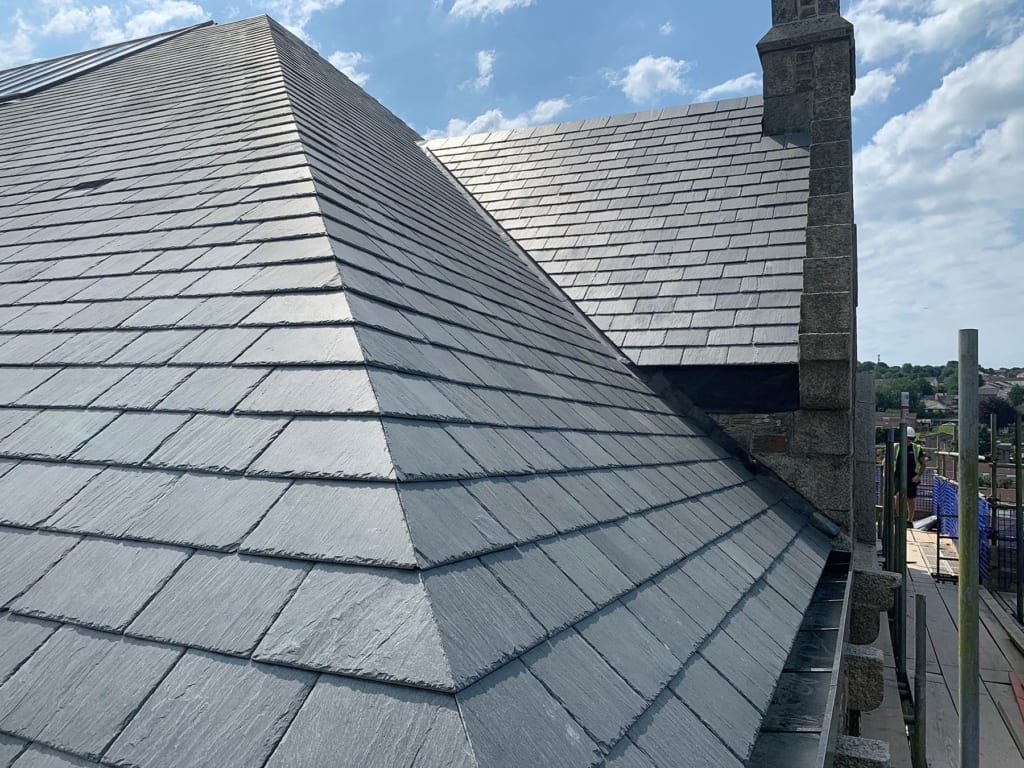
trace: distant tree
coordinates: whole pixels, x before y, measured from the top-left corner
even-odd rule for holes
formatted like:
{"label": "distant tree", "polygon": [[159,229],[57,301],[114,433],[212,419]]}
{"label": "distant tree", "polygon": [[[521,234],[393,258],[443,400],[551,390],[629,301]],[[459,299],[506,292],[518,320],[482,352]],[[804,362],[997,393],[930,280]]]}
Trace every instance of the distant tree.
{"label": "distant tree", "polygon": [[995,414],[997,428],[1003,428],[1013,423],[1015,416],[1015,410],[1009,401],[1001,397],[989,395],[979,398],[979,422],[986,426],[989,422],[991,414]]}
{"label": "distant tree", "polygon": [[1024,385],[1016,384],[1010,388],[1008,395],[1008,399],[1011,404],[1016,407],[1021,406],[1024,402]]}

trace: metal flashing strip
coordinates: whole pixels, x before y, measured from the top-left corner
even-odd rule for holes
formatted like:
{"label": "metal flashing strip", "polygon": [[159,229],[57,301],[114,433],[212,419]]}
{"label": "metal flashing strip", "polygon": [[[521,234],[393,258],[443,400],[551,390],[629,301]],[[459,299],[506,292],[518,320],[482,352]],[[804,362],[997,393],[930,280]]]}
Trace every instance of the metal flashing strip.
{"label": "metal flashing strip", "polygon": [[747,768],[766,768],[783,764],[797,768],[831,766],[834,758],[835,743],[842,723],[842,673],[843,649],[849,635],[849,614],[852,580],[849,553],[832,552],[821,576],[765,717],[753,752],[747,763]]}
{"label": "metal flashing strip", "polygon": [[214,24],[212,20],[203,23],[142,38],[113,44],[105,47],[53,59],[36,62],[0,72],[0,103],[25,97],[121,58],[192,30]]}

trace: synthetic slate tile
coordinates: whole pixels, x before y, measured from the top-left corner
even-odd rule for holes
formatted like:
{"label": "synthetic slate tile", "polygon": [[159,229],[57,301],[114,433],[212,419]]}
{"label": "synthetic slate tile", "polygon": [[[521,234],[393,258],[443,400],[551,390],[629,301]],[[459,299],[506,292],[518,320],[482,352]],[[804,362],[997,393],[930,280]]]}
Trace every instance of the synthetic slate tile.
{"label": "synthetic slate tile", "polygon": [[355,418],[326,418],[320,419],[294,418],[252,465],[250,471],[256,474],[354,479],[394,479],[394,469],[379,419]]}
{"label": "synthetic slate tile", "polygon": [[78,460],[127,464],[141,464],[169,437],[176,432],[189,418],[188,414],[131,413],[120,415],[73,455]]}
{"label": "synthetic slate tile", "polygon": [[180,649],[123,639],[103,633],[63,626],[0,689],[0,728],[23,737],[94,759],[118,733],[180,655]]}
{"label": "synthetic slate tile", "polygon": [[0,523],[34,527],[48,518],[83,487],[99,472],[99,468],[46,463],[22,462],[0,477],[0,496],[3,500],[0,510]]}
{"label": "synthetic slate tile", "polygon": [[131,624],[126,633],[143,638],[238,655],[248,655],[307,573],[308,567],[303,563],[197,552],[170,579]]}
{"label": "synthetic slate tile", "polygon": [[360,680],[321,676],[268,763],[266,768],[290,768],[294,766],[336,765],[340,768],[473,768],[477,766],[453,697],[433,692]]}
{"label": "synthetic slate tile", "polygon": [[56,624],[19,617],[5,612],[0,618],[0,686],[4,683],[26,659],[30,657],[57,628]]}
{"label": "synthetic slate tile", "polygon": [[160,685],[105,754],[104,761],[116,766],[149,766],[153,768],[169,768],[185,765],[206,765],[224,768],[245,768],[262,765],[284,733],[314,682],[312,674],[196,652],[188,651]]}
{"label": "synthetic slate tile", "polygon": [[504,550],[483,556],[481,560],[503,585],[525,605],[533,617],[542,624],[549,633],[554,633],[594,611],[596,607],[563,572],[559,570],[538,545],[527,545],[522,547]]}
{"label": "synthetic slate tile", "polygon": [[0,408],[0,437],[5,437],[13,433],[41,412],[39,409],[20,408]]}
{"label": "synthetic slate tile", "polygon": [[189,555],[187,551],[151,545],[87,538],[71,551],[24,594],[12,602],[11,609],[23,614],[83,624],[100,629],[116,631],[123,629]]}
{"label": "synthetic slate tile", "polygon": [[397,492],[393,486],[334,482],[295,482],[242,543],[240,550],[248,552],[356,564],[413,567],[416,561]]}
{"label": "synthetic slate tile", "polygon": [[264,334],[236,360],[240,364],[301,364],[344,363],[353,364],[363,362],[363,353],[353,327],[335,327],[273,328]]}
{"label": "synthetic slate tile", "polygon": [[258,659],[343,674],[447,690],[453,689],[453,682],[429,600],[418,572],[325,565],[316,565],[267,633],[253,657]]}
{"label": "synthetic slate tile", "polygon": [[548,768],[574,768],[591,765],[600,757],[597,747],[565,710],[519,660],[508,664],[458,695],[461,712],[478,762],[483,765],[544,766]]}
{"label": "synthetic slate tile", "polygon": [[316,414],[348,414],[377,413],[378,407],[366,368],[285,368],[275,370],[256,387],[237,407],[237,412]]}
{"label": "synthetic slate tile", "polygon": [[172,329],[145,331],[139,334],[137,338],[122,348],[108,361],[114,364],[160,364],[167,363],[184,347],[199,335],[200,331],[194,330]]}
{"label": "synthetic slate tile", "polygon": [[509,482],[502,478],[488,478],[479,480],[463,481],[463,485],[473,497],[480,501],[493,519],[509,532],[518,544],[544,537],[551,536],[557,532],[548,520]]}
{"label": "synthetic slate tile", "polygon": [[286,424],[286,420],[263,417],[200,414],[193,417],[171,437],[150,457],[149,462],[155,466],[239,472],[245,470]]}
{"label": "synthetic slate tile", "polygon": [[172,358],[171,362],[178,364],[206,365],[211,364],[227,364],[233,361],[262,335],[263,329],[238,328],[218,329],[206,329]]}
{"label": "synthetic slate tile", "polygon": [[576,631],[570,629],[524,655],[522,661],[567,710],[602,747],[607,748],[625,734],[629,724],[645,710],[646,703]]}
{"label": "synthetic slate tile", "polygon": [[[232,411],[242,399],[246,397],[268,373],[266,368],[211,366],[198,369],[186,380],[179,383],[167,397],[160,402],[161,409],[203,412],[207,411],[224,412]],[[188,371],[193,369],[182,369]]]}
{"label": "synthetic slate tile", "polygon": [[622,739],[609,754],[604,763],[605,768],[658,768],[628,737]]}
{"label": "synthetic slate tile", "polygon": [[[685,660],[690,657],[707,634],[703,628],[681,607],[654,583],[643,586],[623,598],[623,602],[631,612],[641,620],[646,628],[667,646],[678,659]],[[699,595],[694,594],[693,598],[698,599]]]}
{"label": "synthetic slate tile", "polygon": [[78,537],[53,534],[12,528],[0,527],[0,607],[4,606],[38,580],[50,567],[64,556],[79,541]]}
{"label": "synthetic slate tile", "polygon": [[116,413],[106,412],[65,410],[43,410],[19,429],[0,441],[0,453],[27,458],[67,458],[115,419]]}
{"label": "synthetic slate tile", "polygon": [[545,634],[544,629],[478,560],[470,560],[425,572],[423,578],[435,615],[456,686],[475,680],[502,662],[536,644]]}

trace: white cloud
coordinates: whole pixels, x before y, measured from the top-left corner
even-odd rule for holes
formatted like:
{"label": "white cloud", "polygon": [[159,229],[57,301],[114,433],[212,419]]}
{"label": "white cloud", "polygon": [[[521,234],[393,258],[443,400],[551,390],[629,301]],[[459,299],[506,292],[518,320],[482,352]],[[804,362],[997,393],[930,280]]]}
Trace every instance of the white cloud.
{"label": "white cloud", "polygon": [[10,19],[15,32],[6,38],[0,38],[0,68],[12,67],[25,63],[31,59],[34,48],[34,44],[31,34],[31,29],[25,22],[19,11]]}
{"label": "white cloud", "polygon": [[490,15],[497,15],[518,7],[526,7],[532,5],[535,0],[455,0],[449,12],[452,17],[475,18],[484,18]]}
{"label": "white cloud", "polygon": [[358,70],[360,65],[366,63],[367,59],[362,53],[351,51],[334,51],[328,58],[331,64],[343,73],[356,84],[360,86],[364,85],[369,78],[369,74]]}
{"label": "white cloud", "polygon": [[95,43],[106,45],[153,34],[208,19],[208,14],[199,4],[185,0],[129,0],[117,6],[94,5],[76,0],[45,0],[28,8],[24,14],[19,13],[14,20],[17,29],[12,38],[0,42],[0,65],[6,66],[27,61],[32,55],[34,41],[50,37],[85,35]]}
{"label": "white cloud", "polygon": [[425,138],[432,139],[521,128],[550,122],[572,105],[568,100],[561,98],[539,101],[532,109],[512,117],[506,117],[501,109],[492,109],[468,121],[460,118],[451,118],[445,130],[430,130],[425,133]]}
{"label": "white cloud", "polygon": [[655,57],[649,55],[641,58],[624,70],[607,75],[609,82],[622,88],[623,93],[634,103],[650,102],[661,93],[670,93],[681,94],[687,92],[688,88],[681,76],[691,67],[685,60],[677,60],[667,56]]}
{"label": "white cloud", "polygon": [[306,28],[314,14],[340,6],[345,0],[263,0],[262,4],[267,12],[296,35],[309,42],[311,42]]}
{"label": "white cloud", "polygon": [[666,21],[658,27],[658,31],[660,35],[667,36],[672,34],[674,30],[674,27],[671,21]]}
{"label": "white cloud", "polygon": [[699,100],[704,101],[716,100],[728,96],[736,96],[760,94],[763,88],[761,75],[751,72],[729,80],[702,91],[698,95]]}
{"label": "white cloud", "polygon": [[981,32],[996,31],[1004,11],[1013,9],[1020,0],[854,0],[845,16],[856,26],[858,57],[866,63],[879,62],[910,53],[924,53],[949,49]]}
{"label": "white cloud", "polygon": [[871,105],[886,102],[896,86],[898,76],[904,74],[908,68],[907,61],[904,61],[890,68],[875,68],[857,78],[855,92],[852,99],[852,110],[857,111]]}
{"label": "white cloud", "polygon": [[1020,286],[1024,284],[1024,204],[1020,197],[1020,179],[1024,177],[1024,38],[1023,34],[1009,45],[984,51],[950,73],[922,104],[889,120],[855,156],[855,194],[859,227],[860,279],[860,357],[939,362],[954,357],[957,328],[979,327],[985,365],[1020,363]]}
{"label": "white cloud", "polygon": [[479,91],[485,90],[491,83],[493,79],[493,69],[496,58],[496,53],[492,50],[484,50],[478,52],[476,56],[477,64],[477,77],[463,83],[461,87],[466,88],[472,88]]}

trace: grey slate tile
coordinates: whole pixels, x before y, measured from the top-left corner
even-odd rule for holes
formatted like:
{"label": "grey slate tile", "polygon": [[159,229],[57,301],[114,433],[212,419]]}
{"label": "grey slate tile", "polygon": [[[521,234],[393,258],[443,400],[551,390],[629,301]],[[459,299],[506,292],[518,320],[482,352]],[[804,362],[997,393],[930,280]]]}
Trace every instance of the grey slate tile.
{"label": "grey slate tile", "polygon": [[92,406],[103,408],[129,408],[148,409],[154,406],[169,393],[195,369],[185,367],[146,367],[136,368],[93,401]]}
{"label": "grey slate tile", "polygon": [[237,412],[316,414],[348,414],[377,413],[377,404],[367,371],[362,368],[282,368],[272,372],[237,407]]}
{"label": "grey slate tile", "polygon": [[16,616],[5,612],[0,618],[0,686],[4,683],[43,643],[57,628],[56,624]]}
{"label": "grey slate tile", "polygon": [[[257,474],[355,479],[394,479],[394,470],[380,421],[372,418],[324,418],[320,419],[294,418],[252,465],[250,471]],[[256,417],[234,417],[239,419]]]}
{"label": "grey slate tile", "polygon": [[511,545],[515,541],[513,536],[492,517],[478,500],[455,480],[438,483],[413,483],[399,485],[399,494],[410,536],[420,564],[430,566],[461,559]]}
{"label": "grey slate tile", "polygon": [[632,588],[630,580],[582,533],[578,533],[549,539],[539,542],[540,547],[563,573],[585,593],[589,599],[597,605],[604,605]]}
{"label": "grey slate tile", "polygon": [[397,492],[394,487],[384,485],[331,482],[295,482],[240,545],[241,551],[288,557],[356,564],[413,567],[416,561]]}
{"label": "grey slate tile", "polygon": [[246,768],[264,763],[304,700],[314,681],[313,675],[189,650],[138,712],[105,754],[104,760],[115,766],[145,765],[160,768],[183,765],[216,765],[225,768]]}
{"label": "grey slate tile", "polygon": [[0,453],[27,458],[67,458],[110,423],[118,414],[109,412],[62,410],[44,410],[0,442]]}
{"label": "grey slate tile", "polygon": [[463,485],[484,507],[495,521],[511,534],[514,541],[521,543],[544,537],[551,536],[557,532],[548,520],[515,488],[513,484],[502,478],[488,478],[479,480],[463,481]]}
{"label": "grey slate tile", "polygon": [[478,764],[470,747],[453,697],[428,691],[392,686],[362,680],[322,676],[307,699],[268,763],[266,768],[284,768],[300,765],[338,764],[366,768],[390,768],[401,765],[410,768],[475,768]]}
{"label": "grey slate tile", "polygon": [[[703,640],[707,633],[683,608],[654,583],[646,584],[623,598],[623,602],[632,613],[639,618],[646,628],[667,646],[677,658],[685,661],[690,657]],[[688,596],[687,605],[699,595]]]}
{"label": "grey slate tile", "polygon": [[504,550],[483,556],[481,560],[503,585],[525,605],[535,619],[542,624],[549,633],[554,633],[595,611],[595,606],[563,572],[559,570],[538,545],[527,545],[522,547]]}
{"label": "grey slate tile", "polygon": [[0,735],[0,765],[3,768],[9,768],[12,764],[17,756],[25,749],[27,743],[19,739],[1,734]]}
{"label": "grey slate tile", "polygon": [[236,655],[248,655],[307,573],[308,567],[303,563],[197,552],[178,570],[132,622],[126,633],[143,638]]}
{"label": "grey slate tile", "polygon": [[648,701],[653,701],[684,664],[621,602],[617,601],[577,625],[576,629],[599,654],[639,693]]}
{"label": "grey slate tile", "polygon": [[458,695],[461,712],[478,762],[483,765],[497,765],[546,766],[550,768],[573,768],[594,763],[600,756],[597,746],[554,698],[519,660],[512,662]]}
{"label": "grey slate tile", "polygon": [[604,763],[606,768],[658,768],[627,736],[621,740],[609,754]]}
{"label": "grey slate tile", "polygon": [[333,327],[273,328],[263,335],[236,360],[240,364],[304,364],[343,363],[353,364],[363,362],[363,353],[353,327]]}
{"label": "grey slate tile", "polygon": [[761,725],[762,715],[722,675],[699,655],[670,686],[677,695],[744,761],[749,756]]}
{"label": "grey slate tile", "polygon": [[115,536],[123,533],[124,517],[150,506],[168,490],[178,478],[178,474],[136,469],[107,468],[94,478],[77,494],[60,508],[58,512],[47,524],[61,530],[108,533]]}
{"label": "grey slate tile", "polygon": [[42,411],[37,409],[21,408],[17,409],[13,408],[0,408],[0,437],[5,437],[15,432]]}
{"label": "grey slate tile", "polygon": [[602,748],[608,748],[624,735],[628,727],[646,708],[646,703],[576,631],[570,629],[523,656],[522,661]]}
{"label": "grey slate tile", "polygon": [[0,689],[0,728],[7,732],[94,759],[118,733],[180,655],[180,649],[113,637],[107,634],[63,626]]}
{"label": "grey slate tile", "polygon": [[148,460],[154,466],[219,471],[244,471],[288,422],[284,419],[249,416],[235,416],[200,414],[193,417],[170,437]]}
{"label": "grey slate tile", "polygon": [[65,556],[25,593],[11,603],[11,609],[19,613],[61,621],[69,621],[101,629],[115,631],[123,629],[189,555],[187,551],[143,544],[87,538]]}
{"label": "grey slate tile", "polygon": [[9,602],[32,585],[52,566],[79,542],[79,537],[67,536],[12,528],[0,527],[0,607],[6,606]]}
{"label": "grey slate tile", "polygon": [[16,402],[23,396],[58,372],[59,368],[13,367],[0,368],[0,405],[8,405]]}
{"label": "grey slate tile", "polygon": [[470,560],[425,572],[423,578],[435,615],[456,686],[475,680],[494,667],[535,644],[545,635],[544,629],[478,560]]}
{"label": "grey slate tile", "polygon": [[12,764],[12,768],[93,768],[97,763],[81,759],[67,753],[49,749],[34,743]]}
{"label": "grey slate tile", "polygon": [[166,363],[186,345],[199,335],[199,331],[189,330],[171,329],[173,330],[154,330],[141,332],[138,337],[122,348],[108,360],[111,364],[159,364]]}
{"label": "grey slate tile", "polygon": [[0,511],[0,523],[34,527],[48,518],[100,471],[97,467],[65,466],[48,463],[22,462],[0,477],[0,498],[4,499]]}
{"label": "grey slate tile", "polygon": [[61,370],[45,382],[20,398],[19,404],[44,406],[53,405],[87,407],[99,396],[129,373],[131,369],[118,367],[88,368],[73,367]]}
{"label": "grey slate tile", "polygon": [[190,416],[180,414],[138,413],[123,413],[92,438],[73,455],[78,460],[124,464],[141,464],[168,438],[180,429]]}
{"label": "grey slate tile", "polygon": [[352,321],[351,313],[343,291],[327,293],[317,293],[285,294],[270,296],[242,321],[241,325],[270,325],[331,324],[347,323]]}
{"label": "grey slate tile", "polygon": [[686,754],[689,764],[697,768],[741,768],[743,764],[698,718],[690,709],[671,693],[666,692],[640,719],[630,733],[631,740],[658,765],[672,765],[681,754]]}
{"label": "grey slate tile", "polygon": [[438,689],[452,690],[453,680],[427,594],[418,572],[323,565],[316,565],[263,639],[254,655],[257,659],[337,673]]}
{"label": "grey slate tile", "polygon": [[[245,367],[208,366],[198,369],[185,380],[177,384],[166,398],[160,402],[160,409],[195,411],[199,412],[208,411],[225,412],[232,411],[257,385],[268,373],[267,368]],[[179,369],[187,372],[193,369]]]}
{"label": "grey slate tile", "polygon": [[229,364],[253,344],[263,333],[263,329],[235,328],[222,329],[218,328],[205,330],[176,354],[170,361],[176,364],[192,364],[197,365],[220,364]]}
{"label": "grey slate tile", "polygon": [[588,530],[585,535],[610,561],[636,585],[643,583],[662,570],[664,566],[659,563],[642,547],[628,535],[621,523],[613,523]]}
{"label": "grey slate tile", "polygon": [[383,419],[395,472],[401,480],[439,479],[465,477],[483,474],[481,468],[451,436],[443,429],[442,425],[434,422],[391,419]]}

